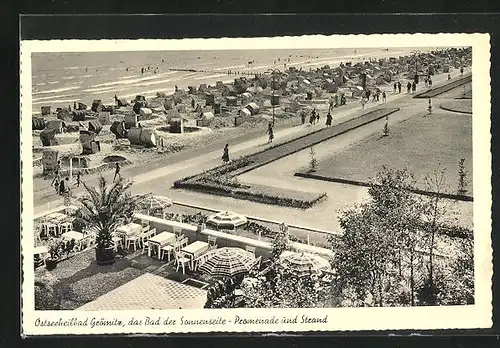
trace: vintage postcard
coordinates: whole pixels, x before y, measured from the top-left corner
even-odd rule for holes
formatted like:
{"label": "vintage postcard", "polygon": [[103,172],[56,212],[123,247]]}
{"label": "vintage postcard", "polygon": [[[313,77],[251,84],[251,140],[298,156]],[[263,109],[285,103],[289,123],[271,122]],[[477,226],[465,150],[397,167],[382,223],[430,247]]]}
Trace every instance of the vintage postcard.
{"label": "vintage postcard", "polygon": [[488,34],[386,34],[284,37],[165,40],[57,40],[21,42],[22,280],[22,331],[25,336],[119,333],[283,332],[489,328],[492,324],[491,172],[490,139],[490,46]]}

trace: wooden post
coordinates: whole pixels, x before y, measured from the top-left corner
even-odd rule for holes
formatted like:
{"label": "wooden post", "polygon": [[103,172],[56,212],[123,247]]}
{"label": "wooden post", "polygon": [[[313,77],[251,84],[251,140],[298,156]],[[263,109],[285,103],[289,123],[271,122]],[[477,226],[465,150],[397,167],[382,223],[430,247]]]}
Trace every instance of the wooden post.
{"label": "wooden post", "polygon": [[69,163],[69,181],[71,184],[72,180],[72,166],[73,158],[71,155],[69,159],[70,160]]}

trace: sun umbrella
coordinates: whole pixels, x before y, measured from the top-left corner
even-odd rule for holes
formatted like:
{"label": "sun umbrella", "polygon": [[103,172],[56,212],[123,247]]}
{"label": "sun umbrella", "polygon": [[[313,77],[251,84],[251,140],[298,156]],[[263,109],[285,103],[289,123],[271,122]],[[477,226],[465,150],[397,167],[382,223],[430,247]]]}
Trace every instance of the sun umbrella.
{"label": "sun umbrella", "polygon": [[157,211],[160,210],[163,214],[165,209],[172,206],[174,202],[170,199],[166,197],[156,196],[147,196],[139,202],[138,203],[139,207],[143,210],[149,212]]}
{"label": "sun umbrella", "polygon": [[281,263],[285,266],[291,269],[295,273],[299,276],[303,276],[311,274],[318,274],[326,270],[326,271],[331,270],[331,266],[328,260],[320,256],[314,254],[306,253],[288,253],[283,255],[281,259]]}
{"label": "sun umbrella", "polygon": [[214,277],[232,277],[248,273],[255,263],[255,255],[243,249],[226,247],[222,248],[218,248],[208,252],[204,257],[206,261],[199,268],[201,272],[208,274]]}
{"label": "sun umbrella", "polygon": [[239,226],[243,225],[247,223],[247,219],[245,216],[231,212],[223,211],[224,212],[219,212],[213,215],[209,216],[207,220],[207,224],[215,226],[219,228],[226,228],[233,229]]}

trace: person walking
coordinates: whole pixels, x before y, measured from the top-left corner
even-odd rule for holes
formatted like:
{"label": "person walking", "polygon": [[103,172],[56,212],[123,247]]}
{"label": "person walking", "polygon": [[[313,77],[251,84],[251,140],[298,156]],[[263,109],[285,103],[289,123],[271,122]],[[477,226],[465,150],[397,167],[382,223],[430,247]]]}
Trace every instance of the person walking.
{"label": "person walking", "polygon": [[362,96],[360,103],[361,101],[362,109],[363,110],[364,110],[366,101],[367,100],[363,97]]}
{"label": "person walking", "polygon": [[114,176],[113,181],[114,183],[117,177],[120,179],[121,179],[120,168],[120,166],[118,162],[117,164],[116,162]]}
{"label": "person walking", "polygon": [[66,184],[65,180],[61,180],[59,183],[59,195],[63,196],[66,191],[67,187],[66,189]]}
{"label": "person walking", "polygon": [[62,193],[64,201],[64,205],[68,207],[71,203],[70,199],[71,197],[71,190],[70,186],[69,179],[67,176],[63,182],[64,184],[64,190]]}
{"label": "person walking", "polygon": [[59,190],[60,178],[58,173],[57,172],[54,178],[51,183],[51,186],[53,186],[57,194],[59,194]]}
{"label": "person walking", "polygon": [[228,163],[229,161],[229,151],[228,147],[229,145],[227,142],[226,145],[224,147],[223,151],[222,160],[224,163]]}
{"label": "person walking", "polygon": [[431,87],[432,87],[432,80],[429,76],[428,81],[428,86]]}
{"label": "person walking", "polygon": [[463,65],[460,69],[460,74],[463,75],[464,71]]}
{"label": "person walking", "polygon": [[274,138],[273,127],[271,122],[269,122],[268,127],[267,134],[268,132],[269,138],[268,143],[272,143],[272,142]]}
{"label": "person walking", "polygon": [[395,94],[397,90],[398,84],[395,82],[393,86],[393,93]]}
{"label": "person walking", "polygon": [[400,94],[402,89],[402,85],[401,82],[398,82],[398,93]]}
{"label": "person walking", "polygon": [[382,93],[382,97],[383,103],[386,103],[386,93],[384,90]]}
{"label": "person walking", "polygon": [[326,117],[326,126],[329,127],[331,126],[332,122],[332,116],[330,112],[329,111]]}
{"label": "person walking", "polygon": [[313,125],[315,122],[316,118],[315,114],[315,110],[313,109],[311,113],[310,120],[309,118],[310,125]]}
{"label": "person walking", "polygon": [[407,85],[407,93],[410,93],[411,91],[412,86],[411,82],[408,82]]}
{"label": "person walking", "polygon": [[417,83],[413,82],[411,88],[412,86],[412,93],[415,93],[416,91],[416,84]]}
{"label": "person walking", "polygon": [[302,125],[304,125],[306,120],[306,113],[303,111],[302,110],[300,114]]}
{"label": "person walking", "polygon": [[448,80],[451,80],[451,74],[448,73]]}
{"label": "person walking", "polygon": [[319,123],[320,119],[320,113],[318,112],[316,112],[316,123],[320,124]]}
{"label": "person walking", "polygon": [[81,179],[81,173],[82,172],[78,171],[76,177],[76,186],[79,187],[80,187]]}

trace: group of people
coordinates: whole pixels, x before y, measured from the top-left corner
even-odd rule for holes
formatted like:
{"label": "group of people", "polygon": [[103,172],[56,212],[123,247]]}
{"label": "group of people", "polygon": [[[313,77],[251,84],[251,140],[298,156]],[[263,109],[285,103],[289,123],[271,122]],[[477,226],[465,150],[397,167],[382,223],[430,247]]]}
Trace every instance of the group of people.
{"label": "group of people", "polygon": [[[71,195],[71,187],[69,177],[62,179],[60,174],[61,172],[61,164],[60,159],[56,165],[54,172],[54,177],[50,185],[53,186],[57,194],[66,197]],[[81,173],[77,171],[76,178],[76,184],[78,188],[81,183]]]}
{"label": "group of people", "polygon": [[[56,167],[54,170],[54,177],[51,183],[51,185],[55,190],[58,195],[62,196],[67,197],[71,196],[71,185],[68,175],[62,180],[61,173],[61,161],[59,160],[56,165]],[[117,179],[121,179],[120,168],[120,164],[116,162],[113,180],[114,183]],[[82,175],[80,171],[77,171],[76,176],[75,186],[80,187],[82,180]]]}

